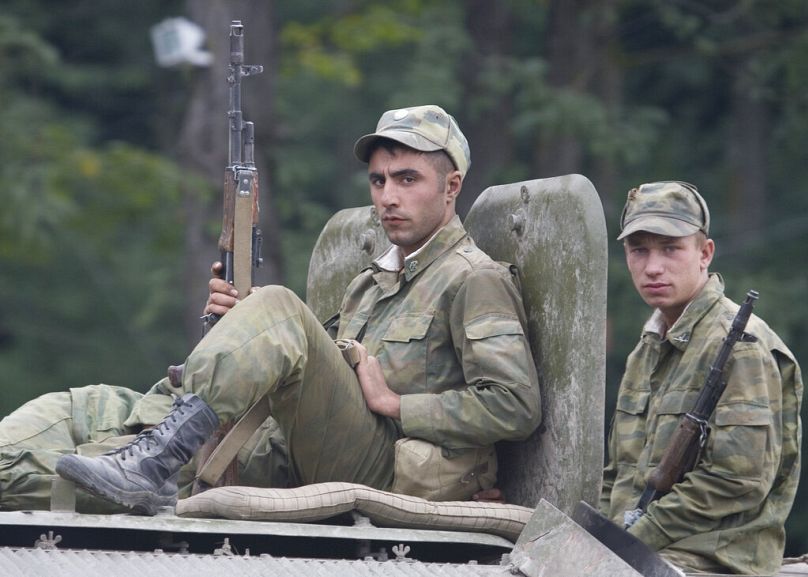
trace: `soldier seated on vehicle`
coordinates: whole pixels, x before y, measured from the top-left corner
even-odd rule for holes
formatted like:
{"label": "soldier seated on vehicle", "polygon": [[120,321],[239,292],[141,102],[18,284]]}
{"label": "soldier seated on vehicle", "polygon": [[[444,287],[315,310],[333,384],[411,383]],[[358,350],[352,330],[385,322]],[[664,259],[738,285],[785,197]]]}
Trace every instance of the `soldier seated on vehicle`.
{"label": "soldier seated on vehicle", "polygon": [[[724,373],[727,385],[709,422],[709,435],[695,467],[665,495],[653,502],[628,530],[674,564],[689,571],[770,575],[780,570],[784,546],[784,523],[794,501],[799,476],[801,435],[800,408],[803,387],[800,370],[792,353],[765,323],[753,315],[745,331],[750,336],[735,344]],[[636,508],[651,470],[659,464],[683,413],[691,410],[739,306],[725,297],[722,277],[707,272],[716,248],[709,236],[710,217],[707,204],[693,185],[680,182],[655,182],[630,190],[620,225],[628,268],[637,291],[654,312],[643,328],[642,338],[627,360],[609,440],[609,461],[604,471],[600,509],[622,526],[625,512]]]}
{"label": "soldier seated on vehicle", "polygon": [[[371,197],[392,247],[348,285],[337,319],[326,330],[292,292],[282,287],[263,287],[233,307],[188,356],[178,393],[184,393],[168,416],[157,426],[114,453],[95,457],[68,454],[57,461],[56,471],[92,493],[152,515],[160,507],[177,502],[176,474],[221,423],[235,420],[266,395],[287,443],[293,484],[343,480],[395,491],[401,478],[424,475],[401,466],[399,439],[413,438],[429,448],[429,457],[474,471],[482,460],[495,458],[493,444],[500,440],[526,439],[541,421],[538,381],[526,334],[525,314],[519,292],[509,269],[491,260],[469,238],[454,210],[470,160],[467,142],[453,118],[435,105],[386,111],[373,133],[361,137],[354,146],[355,156],[367,163]],[[351,340],[359,354],[355,369],[346,363],[333,338]],[[454,486],[443,493],[449,498],[466,498],[494,483],[490,478],[486,486],[469,482],[459,494]],[[228,306],[221,291],[213,289],[207,312]]]}

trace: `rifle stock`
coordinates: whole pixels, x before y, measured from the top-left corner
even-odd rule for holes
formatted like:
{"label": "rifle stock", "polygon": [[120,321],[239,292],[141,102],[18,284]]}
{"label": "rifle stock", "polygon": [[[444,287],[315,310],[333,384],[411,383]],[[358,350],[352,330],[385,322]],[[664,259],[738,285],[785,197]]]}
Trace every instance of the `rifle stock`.
{"label": "rifle stock", "polygon": [[647,483],[659,496],[669,492],[674,484],[682,480],[683,476],[695,466],[696,458],[699,452],[704,430],[700,423],[684,415],[680,420],[669,445],[657,467],[652,471]]}

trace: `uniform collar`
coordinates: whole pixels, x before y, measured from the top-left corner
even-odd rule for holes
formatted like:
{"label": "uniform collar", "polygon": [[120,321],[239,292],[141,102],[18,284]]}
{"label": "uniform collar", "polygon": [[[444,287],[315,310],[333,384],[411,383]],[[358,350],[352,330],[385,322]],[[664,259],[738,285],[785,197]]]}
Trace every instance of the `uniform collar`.
{"label": "uniform collar", "polygon": [[724,282],[719,273],[711,273],[707,282],[698,295],[687,305],[679,318],[672,327],[668,328],[660,310],[656,309],[644,326],[643,333],[654,333],[660,338],[664,337],[674,346],[682,350],[686,349],[691,337],[694,327],[723,295],[724,289]]}
{"label": "uniform collar", "polygon": [[447,224],[436,232],[421,248],[402,259],[400,247],[393,245],[374,261],[375,268],[382,271],[395,272],[403,271],[406,280],[409,281],[417,274],[467,235],[459,217],[455,215]]}

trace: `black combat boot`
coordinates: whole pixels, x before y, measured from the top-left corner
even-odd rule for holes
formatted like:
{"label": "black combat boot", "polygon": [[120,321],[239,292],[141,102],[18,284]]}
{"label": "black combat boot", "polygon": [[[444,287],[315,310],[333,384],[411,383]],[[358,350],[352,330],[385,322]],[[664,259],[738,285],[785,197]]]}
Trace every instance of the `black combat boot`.
{"label": "black combat boot", "polygon": [[180,468],[187,463],[218,426],[218,417],[207,404],[195,395],[189,393],[176,400],[171,411],[157,427],[142,432],[128,445],[94,458],[66,454],[58,459],[56,466],[57,473],[64,478],[70,480],[91,493],[149,515],[155,515],[159,507],[175,505],[177,500],[177,479]]}

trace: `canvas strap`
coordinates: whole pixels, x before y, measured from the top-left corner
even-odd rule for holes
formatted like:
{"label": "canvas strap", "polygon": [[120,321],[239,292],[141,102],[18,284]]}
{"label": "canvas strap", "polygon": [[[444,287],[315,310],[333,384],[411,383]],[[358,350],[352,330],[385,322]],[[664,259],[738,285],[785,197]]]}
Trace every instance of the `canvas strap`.
{"label": "canvas strap", "polygon": [[263,395],[236,423],[218,445],[196,475],[196,479],[211,487],[215,486],[227,467],[237,455],[241,448],[270,415],[269,395]]}
{"label": "canvas strap", "polygon": [[235,287],[242,299],[247,295],[252,287],[252,269],[253,213],[254,197],[256,193],[253,183],[253,175],[251,171],[241,170],[237,172],[238,181],[236,192],[234,215],[233,248],[233,279]]}

